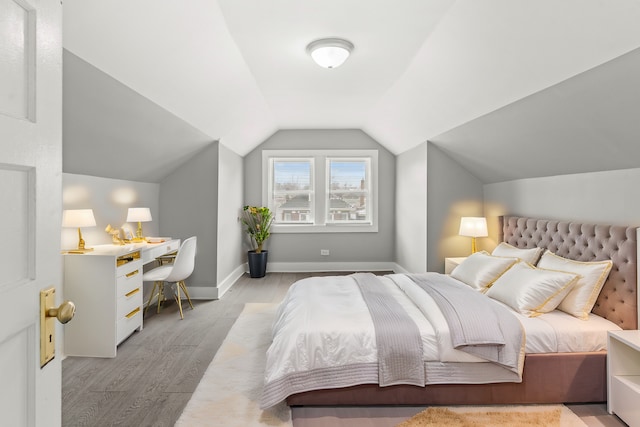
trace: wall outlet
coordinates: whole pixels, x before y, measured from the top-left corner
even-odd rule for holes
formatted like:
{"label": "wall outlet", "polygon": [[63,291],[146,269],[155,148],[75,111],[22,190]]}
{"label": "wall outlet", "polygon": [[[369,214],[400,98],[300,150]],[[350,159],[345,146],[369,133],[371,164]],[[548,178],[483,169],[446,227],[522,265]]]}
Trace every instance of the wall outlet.
{"label": "wall outlet", "polygon": [[323,256],[328,256],[330,255],[330,251],[327,249],[321,249],[320,253],[322,257]]}

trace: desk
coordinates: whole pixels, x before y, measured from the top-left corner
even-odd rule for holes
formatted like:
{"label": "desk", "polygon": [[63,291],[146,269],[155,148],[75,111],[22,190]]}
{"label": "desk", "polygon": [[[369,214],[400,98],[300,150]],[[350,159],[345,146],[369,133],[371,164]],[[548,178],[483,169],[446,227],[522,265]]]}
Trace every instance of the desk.
{"label": "desk", "polygon": [[96,245],[92,252],[81,254],[64,254],[64,298],[74,302],[76,306],[76,313],[73,320],[65,326],[64,336],[65,340],[64,353],[69,356],[116,357],[117,346],[136,330],[141,331],[143,327],[143,265],[153,262],[155,258],[179,250],[180,240],[173,239],[162,243],[138,243],[123,245]]}

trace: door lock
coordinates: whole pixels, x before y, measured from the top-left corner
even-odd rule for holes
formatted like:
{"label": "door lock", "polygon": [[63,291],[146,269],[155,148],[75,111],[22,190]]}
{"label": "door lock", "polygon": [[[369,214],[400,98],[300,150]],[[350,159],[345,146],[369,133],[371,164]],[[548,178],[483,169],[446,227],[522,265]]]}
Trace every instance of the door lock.
{"label": "door lock", "polygon": [[67,323],[74,317],[75,311],[75,306],[73,302],[69,301],[62,302],[59,307],[55,308],[55,288],[50,288],[40,291],[40,357],[41,367],[44,367],[48,362],[54,358],[55,354],[55,318],[63,324]]}

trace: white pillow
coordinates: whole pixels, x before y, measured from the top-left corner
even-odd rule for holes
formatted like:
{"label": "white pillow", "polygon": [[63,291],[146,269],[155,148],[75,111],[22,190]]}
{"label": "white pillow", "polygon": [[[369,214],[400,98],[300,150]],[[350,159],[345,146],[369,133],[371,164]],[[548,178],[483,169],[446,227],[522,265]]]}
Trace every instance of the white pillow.
{"label": "white pillow", "polygon": [[538,267],[569,272],[580,275],[580,277],[575,286],[558,306],[559,309],[576,317],[583,320],[587,320],[590,313],[612,267],[612,260],[588,262],[583,262],[571,260],[561,257],[549,251],[546,251],[538,264]]}
{"label": "white pillow", "polygon": [[533,317],[554,310],[569,292],[578,280],[578,275],[561,271],[541,269],[524,262],[518,262],[497,279],[485,294],[490,297],[506,304],[520,313]]}
{"label": "white pillow", "polygon": [[491,285],[494,281],[514,264],[518,261],[516,258],[495,257],[483,251],[479,251],[471,255],[461,262],[451,273],[452,277],[474,288],[481,290]]}
{"label": "white pillow", "polygon": [[538,261],[543,251],[543,248],[535,248],[523,249],[517,248],[507,243],[502,242],[493,250],[492,255],[497,256],[516,257],[530,264],[535,265]]}

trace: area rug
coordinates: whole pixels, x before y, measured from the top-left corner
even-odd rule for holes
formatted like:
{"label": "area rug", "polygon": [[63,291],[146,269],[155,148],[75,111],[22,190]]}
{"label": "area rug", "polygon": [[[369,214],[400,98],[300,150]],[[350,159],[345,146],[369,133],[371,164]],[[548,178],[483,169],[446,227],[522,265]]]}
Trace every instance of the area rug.
{"label": "area rug", "polygon": [[491,427],[495,426],[516,427],[543,426],[552,427],[584,427],[585,425],[575,414],[563,405],[533,405],[529,406],[496,406],[474,407],[430,407],[398,425],[397,427],[430,427],[441,426],[478,427]]}
{"label": "area rug", "polygon": [[[538,426],[585,427],[584,423],[572,412],[562,405],[499,406],[481,407],[444,407],[416,408],[396,407],[346,407],[330,408],[308,407],[295,408],[293,423],[290,409],[283,403],[264,412],[259,407],[263,384],[266,351],[271,341],[271,327],[277,305],[265,303],[248,303],[226,337],[175,425],[179,427],[202,427],[207,426],[242,427],[266,426],[279,427],[354,426],[381,427],[396,426],[401,427],[454,426],[467,427],[490,426]],[[552,412],[551,418],[559,420],[549,423],[541,418],[544,411]],[[507,421],[500,421],[500,413],[507,414]],[[497,413],[488,418],[484,412]]]}
{"label": "area rug", "polygon": [[273,304],[250,303],[245,305],[244,309],[229,332],[175,425],[179,427],[221,426],[228,427],[246,427],[261,426],[288,427],[292,426],[290,410],[285,404],[281,404],[267,411],[262,411],[259,406],[263,385],[266,352],[271,340],[271,327],[277,305]]}

